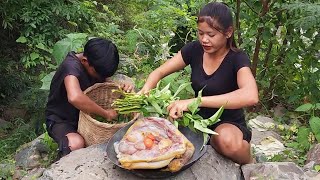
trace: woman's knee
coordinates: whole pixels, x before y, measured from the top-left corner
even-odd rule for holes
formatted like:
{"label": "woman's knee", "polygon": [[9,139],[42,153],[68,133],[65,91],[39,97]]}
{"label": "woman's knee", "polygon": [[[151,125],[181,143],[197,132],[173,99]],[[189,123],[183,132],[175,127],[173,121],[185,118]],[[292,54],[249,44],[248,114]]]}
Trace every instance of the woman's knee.
{"label": "woman's knee", "polygon": [[66,135],[69,141],[69,146],[71,151],[72,151],[83,148],[85,147],[85,143],[83,138],[80,134],[76,133],[70,133]]}
{"label": "woman's knee", "polygon": [[240,133],[235,130],[233,126],[221,126],[221,127],[216,129],[219,134],[218,136],[212,136],[210,140],[212,146],[221,153],[225,155],[229,155],[231,156],[240,151],[243,147],[243,140]]}
{"label": "woman's knee", "polygon": [[241,151],[242,147],[242,141],[239,141],[231,137],[220,137],[215,140],[216,142],[214,143],[223,154],[232,156],[233,155],[240,151]]}

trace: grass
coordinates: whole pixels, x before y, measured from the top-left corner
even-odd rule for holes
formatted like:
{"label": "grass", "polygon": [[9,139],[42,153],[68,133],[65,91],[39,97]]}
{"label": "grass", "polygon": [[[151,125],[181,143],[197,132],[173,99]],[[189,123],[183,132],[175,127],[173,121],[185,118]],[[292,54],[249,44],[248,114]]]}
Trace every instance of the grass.
{"label": "grass", "polygon": [[6,127],[0,130],[1,139],[0,140],[0,166],[2,163],[3,167],[0,168],[0,180],[5,179],[11,179],[12,176],[14,171],[15,166],[13,165],[15,164],[14,157],[15,154],[17,149],[22,145],[35,139],[37,136],[34,131],[34,129],[30,124],[26,124],[23,120],[24,119],[16,118],[13,123]]}

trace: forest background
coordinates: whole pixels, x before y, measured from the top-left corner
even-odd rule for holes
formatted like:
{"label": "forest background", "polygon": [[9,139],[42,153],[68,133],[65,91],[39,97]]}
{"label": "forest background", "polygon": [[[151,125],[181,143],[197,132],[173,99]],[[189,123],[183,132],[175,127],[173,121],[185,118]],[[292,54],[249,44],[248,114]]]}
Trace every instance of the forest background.
{"label": "forest background", "polygon": [[[14,163],[13,156],[19,146],[34,139],[45,131],[42,125],[45,119],[44,112],[50,81],[54,72],[68,51],[72,50],[80,52],[85,42],[91,37],[104,37],[112,40],[118,46],[121,56],[120,68],[118,72],[130,76],[135,80],[137,88],[141,88],[147,75],[153,70],[178,51],[186,43],[196,39],[196,15],[203,5],[211,1],[203,0],[103,0],[94,1],[74,0],[53,0],[49,1],[41,0],[1,0],[0,5],[0,71],[1,75],[0,88],[0,117],[8,123],[0,128],[0,163]],[[248,118],[263,115],[273,118],[280,126],[274,127],[280,132],[286,147],[292,147],[296,151],[288,151],[271,159],[271,161],[293,161],[302,166],[306,158],[306,152],[314,145],[320,142],[320,33],[320,3],[316,0],[304,0],[300,1],[286,0],[225,0],[234,13],[235,35],[238,46],[248,54],[252,62],[252,71],[258,84],[260,101],[258,105],[246,109]],[[172,89],[185,82],[189,82],[190,69],[186,67],[184,71],[171,75],[165,79],[165,83],[174,82]],[[25,110],[26,115],[22,117],[15,117],[16,110]],[[12,116],[6,116],[7,109],[13,109]],[[275,116],[275,109],[281,109],[281,115]],[[183,96],[187,97],[193,91],[189,88],[187,93]]]}

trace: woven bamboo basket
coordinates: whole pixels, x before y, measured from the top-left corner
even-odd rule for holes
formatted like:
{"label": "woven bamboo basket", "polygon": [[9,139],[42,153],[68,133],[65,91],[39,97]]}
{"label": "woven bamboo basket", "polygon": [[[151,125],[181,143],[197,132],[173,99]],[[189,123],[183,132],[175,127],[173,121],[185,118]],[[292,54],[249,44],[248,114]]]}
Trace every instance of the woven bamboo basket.
{"label": "woven bamboo basket", "polygon": [[[111,138],[114,133],[127,124],[136,119],[139,115],[133,113],[129,115],[131,120],[127,123],[123,123],[115,124],[100,122],[95,119],[90,115],[80,111],[79,117],[78,130],[79,134],[81,134],[85,141],[86,147],[95,144],[99,144],[105,142],[110,138]],[[84,92],[89,98],[105,109],[111,108],[111,104],[112,104],[114,100],[120,98],[121,94],[111,91],[114,89],[118,89],[118,87],[115,83],[111,82],[107,82],[103,83],[98,83],[88,88]]]}

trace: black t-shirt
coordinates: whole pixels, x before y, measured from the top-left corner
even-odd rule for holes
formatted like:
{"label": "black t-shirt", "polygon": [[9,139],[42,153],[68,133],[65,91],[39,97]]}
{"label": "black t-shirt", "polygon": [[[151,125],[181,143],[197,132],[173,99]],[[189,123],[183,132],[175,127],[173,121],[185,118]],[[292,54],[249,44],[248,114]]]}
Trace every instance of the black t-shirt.
{"label": "black t-shirt", "polygon": [[70,52],[66,57],[57,70],[52,80],[50,87],[50,91],[47,104],[46,111],[46,117],[52,121],[61,122],[67,122],[76,125],[78,121],[79,117],[79,110],[68,102],[67,94],[64,82],[64,78],[69,75],[74,75],[79,81],[81,90],[83,91],[87,88],[96,82],[90,77],[81,63],[74,52]]}
{"label": "black t-shirt", "polygon": [[[207,96],[218,95],[228,93],[233,91],[239,89],[237,82],[237,73],[240,68],[245,67],[250,67],[250,61],[248,57],[243,51],[237,52],[230,50],[218,68],[214,73],[210,75],[206,74],[203,68],[203,57],[204,51],[199,41],[195,41],[185,45],[181,50],[181,52],[184,62],[188,65],[190,64],[192,70],[191,75],[192,88],[195,92],[196,96],[200,90],[204,87],[202,94],[202,96]],[[238,119],[243,119],[244,114],[243,109],[225,109],[220,119],[223,121],[230,121],[234,122],[240,120]],[[208,118],[212,116],[218,109],[216,108],[200,108],[199,114],[204,118]]]}

